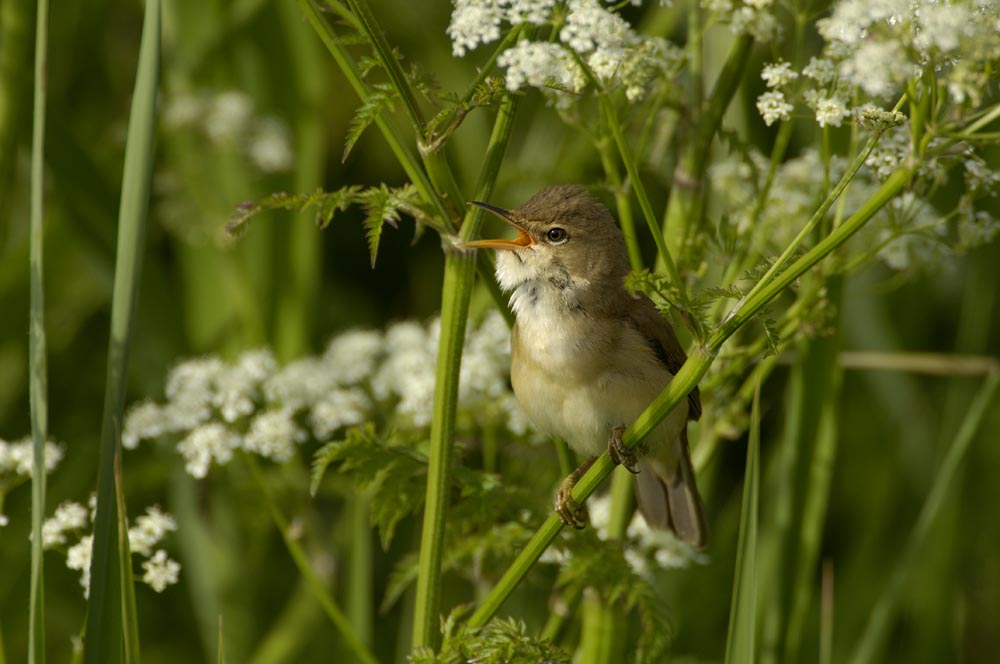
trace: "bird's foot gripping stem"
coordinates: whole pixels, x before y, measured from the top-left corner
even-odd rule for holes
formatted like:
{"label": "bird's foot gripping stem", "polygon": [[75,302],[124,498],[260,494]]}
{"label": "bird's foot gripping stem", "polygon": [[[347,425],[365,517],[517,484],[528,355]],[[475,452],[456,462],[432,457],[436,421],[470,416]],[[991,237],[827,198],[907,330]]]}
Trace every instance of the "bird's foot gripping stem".
{"label": "bird's foot gripping stem", "polygon": [[582,464],[560,483],[555,502],[555,509],[564,524],[580,530],[585,528],[589,520],[589,514],[585,506],[573,499],[571,494],[576,482],[590,469],[597,457],[590,459]]}
{"label": "bird's foot gripping stem", "polygon": [[622,437],[626,429],[625,425],[620,425],[612,429],[608,442],[608,453],[613,462],[624,467],[633,474],[637,474],[638,471],[636,467],[638,454],[636,450],[626,447],[623,442]]}

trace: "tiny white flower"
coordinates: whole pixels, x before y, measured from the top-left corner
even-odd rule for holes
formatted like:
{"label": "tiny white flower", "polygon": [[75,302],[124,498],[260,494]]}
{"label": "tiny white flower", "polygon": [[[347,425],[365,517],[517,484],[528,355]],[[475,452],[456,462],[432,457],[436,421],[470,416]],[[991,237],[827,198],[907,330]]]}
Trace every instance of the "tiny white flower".
{"label": "tiny white flower", "polygon": [[803,75],[814,80],[820,84],[825,85],[831,82],[836,76],[836,68],[834,64],[831,60],[824,58],[811,57],[809,62],[802,72]]}
{"label": "tiny white flower", "polygon": [[81,575],[80,583],[84,590],[84,595],[89,597],[90,581],[90,571],[93,547],[93,535],[86,535],[76,544],[69,548],[67,552],[67,559],[66,564],[69,569],[80,571]]}
{"label": "tiny white flower", "polygon": [[293,166],[294,155],[291,143],[291,137],[287,125],[278,118],[264,118],[257,123],[247,145],[247,152],[254,163],[263,173],[277,173],[289,170]]}
{"label": "tiny white flower", "polygon": [[125,449],[135,449],[142,440],[158,438],[172,428],[172,424],[167,415],[159,404],[146,400],[131,407],[125,416],[122,434],[122,444]]}
{"label": "tiny white flower", "polygon": [[790,116],[793,106],[786,101],[783,93],[779,91],[770,91],[762,94],[757,99],[756,106],[767,126],[772,125],[775,121],[782,120],[787,120]]}
{"label": "tiny white flower", "polygon": [[290,411],[282,409],[261,413],[254,418],[244,438],[243,446],[247,451],[256,453],[270,459],[281,462],[289,460],[295,452],[295,444],[303,441],[306,437],[305,432],[294,422]]}
{"label": "tiny white flower", "polygon": [[229,90],[215,96],[209,100],[207,111],[204,121],[205,130],[210,140],[216,143],[223,143],[235,141],[246,133],[254,113],[253,101],[248,95],[240,91]]}
{"label": "tiny white flower", "polygon": [[787,62],[783,61],[779,61],[775,63],[770,63],[763,68],[761,76],[768,88],[778,88],[783,86],[798,78],[798,73],[791,69],[791,65]]}
{"label": "tiny white flower", "polygon": [[836,127],[840,126],[842,120],[850,115],[850,111],[846,107],[843,101],[839,97],[825,97],[817,100],[814,106],[817,121],[821,127],[831,126]]}
{"label": "tiny white flower", "polygon": [[44,521],[42,527],[42,540],[44,549],[49,549],[66,543],[66,532],[81,529],[88,524],[88,513],[86,508],[78,503],[66,501],[59,505],[52,517]]}
{"label": "tiny white flower", "polygon": [[169,586],[178,582],[181,567],[179,563],[169,558],[164,550],[160,549],[148,560],[141,563],[144,570],[142,580],[157,592],[161,592]]}
{"label": "tiny white flower", "polygon": [[136,525],[128,529],[129,544],[131,551],[149,557],[154,546],[169,532],[177,529],[176,521],[170,514],[162,512],[158,506],[147,507],[147,513],[136,520]]}
{"label": "tiny white flower", "polygon": [[506,87],[513,92],[526,86],[541,88],[554,86],[560,89],[575,92],[581,91],[586,85],[585,75],[574,60],[559,44],[522,41],[503,52],[497,60],[497,65],[506,69]]}
{"label": "tiny white flower", "polygon": [[230,423],[253,412],[255,408],[255,402],[259,400],[258,391],[262,383],[276,371],[276,362],[271,352],[266,349],[246,351],[240,355],[234,366],[226,367],[219,371],[215,377],[215,391],[212,398],[213,405],[217,408],[225,421]]}
{"label": "tiny white flower", "polygon": [[333,390],[313,406],[309,418],[315,439],[322,441],[328,439],[333,433],[342,428],[361,424],[367,419],[373,405],[367,394],[359,388],[348,388]]}
{"label": "tiny white flower", "polygon": [[467,51],[476,49],[480,44],[488,44],[500,38],[500,26],[504,17],[503,0],[456,0],[447,32],[453,43],[453,56],[462,58]]}
{"label": "tiny white flower", "polygon": [[[24,438],[12,444],[0,438],[0,476],[4,473],[11,473],[27,477],[32,477],[34,452],[32,439]],[[46,472],[50,473],[59,463],[63,456],[63,449],[58,445],[50,441],[45,443],[45,460]]]}
{"label": "tiny white flower", "polygon": [[352,330],[339,334],[329,343],[323,359],[339,385],[355,385],[369,378],[373,373],[378,360],[382,356],[386,343],[378,331],[364,330]]}
{"label": "tiny white flower", "polygon": [[211,422],[198,427],[189,433],[187,437],[178,444],[177,450],[184,456],[186,463],[185,468],[189,474],[198,479],[204,478],[213,462],[223,465],[229,462],[233,455],[233,451],[239,447],[241,443],[240,437],[219,423]]}

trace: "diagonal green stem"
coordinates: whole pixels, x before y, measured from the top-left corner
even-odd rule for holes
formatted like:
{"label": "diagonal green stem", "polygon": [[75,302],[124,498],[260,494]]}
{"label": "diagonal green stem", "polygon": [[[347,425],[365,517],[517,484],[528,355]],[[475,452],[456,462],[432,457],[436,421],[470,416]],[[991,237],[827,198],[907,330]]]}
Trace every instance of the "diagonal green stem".
{"label": "diagonal green stem", "polygon": [[295,565],[310,590],[340,634],[346,644],[358,661],[364,664],[377,664],[377,660],[353,630],[348,619],[328,591],[325,584],[310,563],[307,555],[299,541],[290,534],[291,530],[288,521],[282,513],[270,487],[263,475],[256,460],[252,455],[247,455],[247,464],[266,504],[273,520]]}
{"label": "diagonal green stem", "polygon": [[30,384],[30,403],[33,452],[32,481],[32,515],[31,571],[29,605],[29,661],[38,664],[45,662],[45,646],[43,577],[42,524],[45,511],[46,476],[45,446],[48,436],[48,403],[43,271],[44,215],[44,154],[46,87],[46,62],[48,15],[48,0],[39,0],[37,8],[35,54],[33,123],[31,169],[30,228],[30,324],[29,328]]}

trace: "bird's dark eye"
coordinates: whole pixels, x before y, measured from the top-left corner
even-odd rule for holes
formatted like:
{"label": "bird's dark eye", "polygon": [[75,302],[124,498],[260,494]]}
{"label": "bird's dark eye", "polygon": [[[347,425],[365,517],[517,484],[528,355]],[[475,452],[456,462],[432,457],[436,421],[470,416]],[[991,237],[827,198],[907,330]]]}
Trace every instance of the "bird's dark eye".
{"label": "bird's dark eye", "polygon": [[549,243],[554,244],[560,244],[566,241],[568,237],[566,230],[560,227],[552,227],[546,233],[546,238]]}

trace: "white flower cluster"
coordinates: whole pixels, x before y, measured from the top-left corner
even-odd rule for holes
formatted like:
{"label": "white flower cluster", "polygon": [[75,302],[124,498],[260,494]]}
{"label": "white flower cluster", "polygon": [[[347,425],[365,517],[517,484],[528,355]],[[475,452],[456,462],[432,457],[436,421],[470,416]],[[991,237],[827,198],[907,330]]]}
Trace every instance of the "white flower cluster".
{"label": "white flower cluster", "polygon": [[[516,91],[528,86],[545,90],[559,107],[568,104],[569,96],[586,88],[587,78],[574,57],[574,53],[584,59],[588,66],[604,84],[622,86],[630,102],[645,96],[651,82],[670,73],[680,59],[679,50],[662,39],[643,37],[635,33],[626,21],[596,0],[567,0],[565,16],[560,24],[558,43],[522,41],[500,54],[496,64],[506,69],[506,84],[509,90]],[[470,50],[499,39],[503,22],[511,24],[527,23],[539,25],[553,21],[554,0],[456,0],[448,33],[452,40],[454,56],[462,57]]]}
{"label": "white flower cluster", "polygon": [[[51,549],[66,546],[69,533],[79,538],[76,543],[66,549],[67,567],[79,571],[85,596],[89,594],[93,539],[93,534],[82,534],[84,529],[92,526],[93,514],[96,507],[96,496],[91,495],[89,510],[78,502],[66,501],[59,505],[51,518],[44,520],[42,529],[43,549]],[[129,527],[128,536],[131,553],[147,559],[141,564],[146,571],[142,579],[157,592],[162,592],[167,586],[177,583],[181,564],[170,559],[165,550],[159,549],[154,554],[153,549],[169,532],[177,531],[177,524],[172,516],[160,510],[157,505],[147,509],[146,513],[136,519],[135,525]]]}
{"label": "white flower cluster", "polygon": [[830,17],[816,22],[819,32],[826,42],[825,57],[836,63],[838,74],[850,85],[877,99],[884,99],[897,95],[906,80],[925,71],[933,71],[937,80],[945,83],[953,102],[960,103],[970,100],[977,104],[989,80],[990,63],[996,64],[1000,47],[1000,3],[992,0],[843,0],[836,4]]}
{"label": "white flower cluster", "polygon": [[[131,408],[124,421],[123,446],[134,449],[141,441],[170,436],[180,439],[176,449],[184,458],[188,474],[204,479],[213,464],[226,465],[239,450],[281,462],[291,459],[298,445],[310,437],[323,442],[342,429],[369,421],[386,421],[397,427],[424,428],[430,424],[433,407],[439,324],[436,320],[425,326],[409,320],[391,325],[384,333],[370,330],[352,330],[333,338],[322,356],[304,358],[279,368],[269,351],[257,350],[244,353],[230,365],[216,358],[198,358],[181,363],[167,375],[165,403],[143,402]],[[489,422],[522,436],[528,427],[508,386],[509,330],[500,315],[493,312],[467,334],[461,369],[459,402],[462,419],[477,426]]]}
{"label": "white flower cluster", "polygon": [[169,129],[196,129],[215,145],[238,145],[255,166],[263,173],[275,173],[288,171],[292,167],[294,158],[290,132],[286,124],[277,117],[259,115],[251,98],[243,92],[236,90],[229,90],[219,93],[181,93],[168,97],[164,110],[164,124]]}
{"label": "white flower cluster", "polygon": [[[25,438],[15,442],[8,442],[0,437],[0,527],[6,526],[9,521],[8,517],[2,512],[3,498],[8,491],[31,478],[33,470],[33,444],[31,438]],[[64,456],[62,447],[52,442],[45,442],[45,459],[46,473],[51,473]]]}

